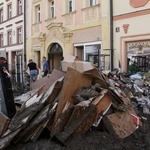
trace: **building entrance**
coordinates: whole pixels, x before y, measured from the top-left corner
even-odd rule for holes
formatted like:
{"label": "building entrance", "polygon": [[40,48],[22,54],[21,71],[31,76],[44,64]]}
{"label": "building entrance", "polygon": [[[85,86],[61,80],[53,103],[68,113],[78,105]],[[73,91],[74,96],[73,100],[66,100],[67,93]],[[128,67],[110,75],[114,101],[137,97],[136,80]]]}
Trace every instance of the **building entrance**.
{"label": "building entrance", "polygon": [[57,43],[53,43],[51,47],[50,48],[48,55],[48,59],[49,65],[51,71],[54,69],[60,69],[60,62],[63,56],[63,51],[61,46]]}

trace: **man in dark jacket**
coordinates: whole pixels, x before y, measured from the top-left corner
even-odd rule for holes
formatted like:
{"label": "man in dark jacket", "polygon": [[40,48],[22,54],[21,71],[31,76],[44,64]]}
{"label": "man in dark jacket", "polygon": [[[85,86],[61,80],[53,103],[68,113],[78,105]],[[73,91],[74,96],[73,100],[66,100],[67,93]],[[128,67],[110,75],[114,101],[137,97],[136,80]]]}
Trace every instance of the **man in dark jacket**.
{"label": "man in dark jacket", "polygon": [[30,73],[30,82],[35,82],[37,79],[39,68],[38,68],[36,63],[32,61],[34,60],[30,59],[29,58],[29,62],[27,66],[24,71],[26,71],[29,67]]}

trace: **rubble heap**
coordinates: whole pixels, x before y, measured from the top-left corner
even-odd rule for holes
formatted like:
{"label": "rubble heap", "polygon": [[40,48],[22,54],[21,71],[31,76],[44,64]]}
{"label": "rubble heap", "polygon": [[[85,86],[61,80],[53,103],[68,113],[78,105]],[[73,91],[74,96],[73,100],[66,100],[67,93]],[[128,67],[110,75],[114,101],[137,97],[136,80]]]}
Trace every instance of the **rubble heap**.
{"label": "rubble heap", "polygon": [[[67,145],[67,140],[74,134],[84,134],[89,131],[93,127],[97,128],[103,121],[103,124],[109,133],[119,138],[124,138],[128,136],[134,132],[142,124],[138,116],[135,108],[140,104],[135,102],[140,98],[148,96],[149,90],[146,86],[142,90],[139,85],[144,86],[141,79],[138,81],[133,79],[129,81],[130,78],[126,78],[123,74],[118,75],[118,77],[116,73],[111,73],[107,76],[103,73],[97,69],[93,69],[88,71],[83,72],[79,72],[73,69],[69,68],[66,73],[58,70],[53,70],[51,76],[46,77],[32,84],[32,90],[28,96],[22,96],[20,103],[21,103],[21,107],[20,107],[15,115],[11,120],[1,113],[0,116],[1,120],[0,125],[0,149],[4,149],[11,143],[23,142],[32,141],[36,141],[44,129],[47,128],[49,131],[51,138],[56,137],[59,141],[65,145]],[[138,97],[132,96],[134,95]]]}

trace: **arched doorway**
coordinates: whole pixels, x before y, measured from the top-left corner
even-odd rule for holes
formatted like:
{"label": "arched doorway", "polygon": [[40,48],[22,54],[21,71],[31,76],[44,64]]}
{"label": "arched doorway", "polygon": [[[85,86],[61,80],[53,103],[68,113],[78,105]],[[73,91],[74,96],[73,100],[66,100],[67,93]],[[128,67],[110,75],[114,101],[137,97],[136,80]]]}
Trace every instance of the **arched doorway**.
{"label": "arched doorway", "polygon": [[53,43],[50,48],[48,55],[49,66],[51,71],[54,69],[59,69],[60,67],[60,62],[63,56],[63,51],[61,46],[57,43]]}

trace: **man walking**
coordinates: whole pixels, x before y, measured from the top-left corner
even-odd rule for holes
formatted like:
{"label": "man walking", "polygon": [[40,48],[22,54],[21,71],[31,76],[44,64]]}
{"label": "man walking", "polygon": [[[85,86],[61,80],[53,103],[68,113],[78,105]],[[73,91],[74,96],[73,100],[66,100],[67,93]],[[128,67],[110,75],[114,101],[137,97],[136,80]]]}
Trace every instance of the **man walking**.
{"label": "man walking", "polygon": [[48,62],[46,61],[46,57],[44,55],[42,59],[43,65],[43,77],[44,77],[48,74],[49,66]]}

